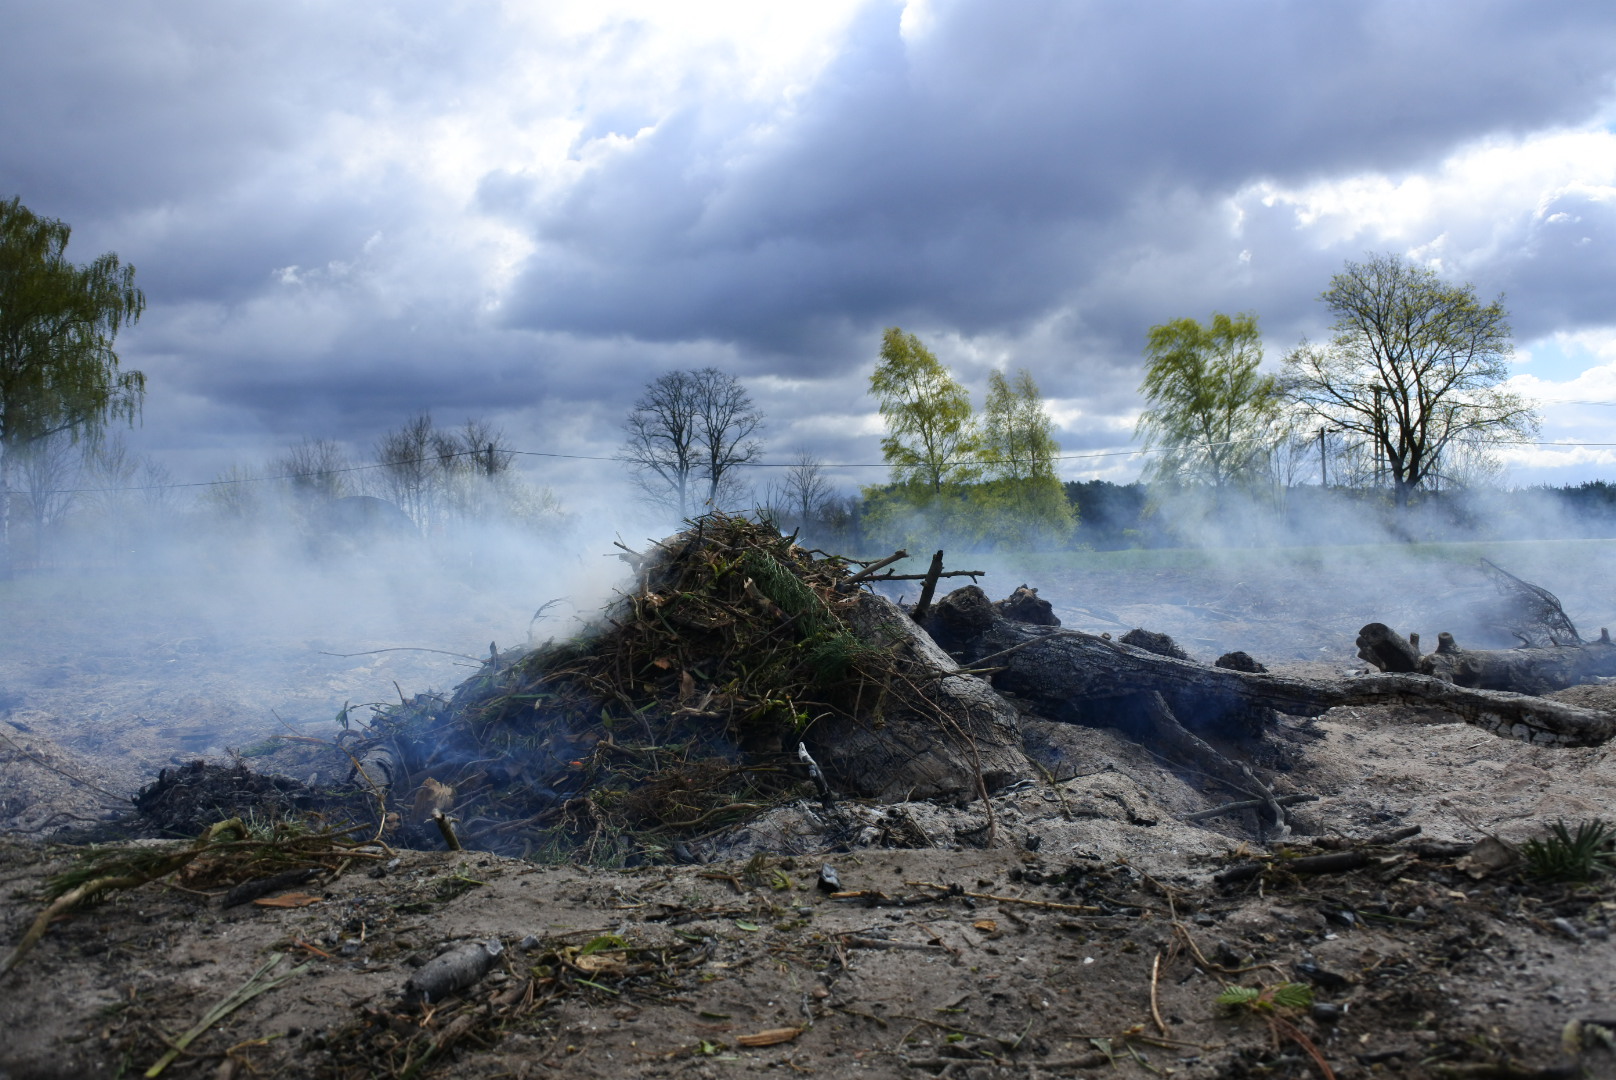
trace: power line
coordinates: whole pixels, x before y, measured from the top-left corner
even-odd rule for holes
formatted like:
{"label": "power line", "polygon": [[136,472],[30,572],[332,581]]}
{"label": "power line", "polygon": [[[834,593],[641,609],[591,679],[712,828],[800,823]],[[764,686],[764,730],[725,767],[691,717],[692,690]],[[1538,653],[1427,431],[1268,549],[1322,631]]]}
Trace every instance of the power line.
{"label": "power line", "polygon": [[[417,458],[267,476],[242,476],[207,481],[177,482],[116,487],[95,487],[42,490],[37,495],[94,494],[223,487],[348,474],[488,454],[488,449],[481,448],[447,454],[435,454]],[[507,455],[578,461],[623,462],[621,457],[498,448],[495,453]],[[1054,456],[1053,461],[1075,461],[1138,456],[1168,452],[1169,448],[1152,447]],[[1566,442],[1507,440],[1493,444],[1500,446],[1527,446],[1553,448],[1616,448],[1616,442]],[[890,462],[814,463],[821,469],[891,468]],[[729,467],[762,468],[799,468],[801,462],[767,462],[750,461],[731,463]],[[1005,464],[1004,460],[967,459],[937,463],[939,467]],[[1261,439],[1243,439],[1196,445],[1207,448],[1241,445],[1268,441]]]}
{"label": "power line", "polygon": [[[243,476],[209,481],[181,482],[115,487],[60,489],[39,492],[39,494],[76,494],[171,490],[207,487],[216,487],[340,475],[395,467],[401,465],[414,465],[468,456],[479,456],[488,454],[488,449],[479,449],[359,465],[266,476]],[[503,454],[533,453],[507,450],[496,450]],[[615,460],[607,457],[592,460]]]}

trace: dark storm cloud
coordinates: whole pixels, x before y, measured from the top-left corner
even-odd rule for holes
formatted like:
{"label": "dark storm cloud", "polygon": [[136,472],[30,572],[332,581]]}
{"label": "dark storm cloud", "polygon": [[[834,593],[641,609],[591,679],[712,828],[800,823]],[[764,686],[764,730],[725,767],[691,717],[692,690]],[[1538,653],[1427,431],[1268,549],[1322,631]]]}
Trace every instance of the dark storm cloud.
{"label": "dark storm cloud", "polygon": [[523,325],[666,340],[714,337],[790,354],[815,327],[917,320],[974,333],[1022,328],[1128,257],[1114,227],[1130,218],[1132,247],[1173,251],[1174,193],[1191,190],[1205,204],[1259,177],[1298,182],[1344,170],[1406,168],[1433,161],[1468,138],[1582,120],[1609,94],[1616,49],[1616,8],[1601,4],[1558,6],[1459,3],[1122,5],[1052,2],[939,5],[933,26],[906,43],[894,8],[873,6],[857,24],[844,53],[788,115],[749,118],[723,102],[673,116],[623,150],[602,150],[586,177],[532,219],[539,245],[519,289],[514,318]]}
{"label": "dark storm cloud", "polygon": [[139,207],[187,205],[276,169],[275,160],[306,145],[310,127],[333,114],[415,108],[446,100],[488,52],[498,52],[494,21],[471,19],[453,6],[415,1],[379,6],[291,2],[280,4],[221,4],[203,0],[150,0],[110,5],[84,0],[14,6],[0,35],[0,127],[5,137],[0,183],[44,212],[80,220]]}
{"label": "dark storm cloud", "polygon": [[[1471,139],[1583,122],[1609,96],[1616,62],[1616,9],[1606,4],[1448,3],[938,3],[906,39],[899,6],[874,0],[849,28],[837,57],[798,94],[763,98],[712,93],[697,60],[667,52],[650,24],[609,20],[572,36],[502,20],[496,9],[407,0],[383,4],[64,1],[15,7],[0,38],[0,193],[75,226],[74,258],[112,249],[136,266],[152,307],[119,349],[152,377],[148,419],[194,427],[162,434],[163,446],[348,437],[358,448],[423,408],[450,424],[473,414],[512,418],[526,447],[611,453],[625,411],[648,379],[670,368],[715,365],[746,378],[771,420],[776,457],[800,444],[832,461],[879,459],[864,379],[882,325],[915,329],[978,391],[991,365],[1027,366],[1077,420],[1063,437],[1070,452],[1126,444],[1145,326],[1178,316],[1255,309],[1273,342],[1318,332],[1323,313],[1314,300],[1343,259],[1398,245],[1334,241],[1298,228],[1295,206],[1242,196],[1239,230],[1231,197],[1260,179],[1291,188],[1364,170],[1426,170]],[[1473,224],[1475,258],[1462,268],[1486,294],[1507,288],[1518,334],[1607,319],[1613,210],[1593,195],[1570,193],[1539,214]],[[533,244],[512,284],[493,269],[516,257],[496,226],[513,226]],[[573,134],[572,161],[555,160]]]}

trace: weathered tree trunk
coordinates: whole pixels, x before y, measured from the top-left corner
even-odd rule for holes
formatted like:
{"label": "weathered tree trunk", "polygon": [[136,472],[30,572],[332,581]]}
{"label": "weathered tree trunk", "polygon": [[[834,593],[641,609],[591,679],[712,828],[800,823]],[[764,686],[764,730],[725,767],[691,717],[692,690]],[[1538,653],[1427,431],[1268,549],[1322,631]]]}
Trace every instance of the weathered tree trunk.
{"label": "weathered tree trunk", "polygon": [[889,599],[866,593],[846,618],[864,640],[896,642],[899,665],[895,678],[905,685],[891,686],[881,699],[864,702],[860,713],[878,720],[825,717],[808,732],[817,759],[840,790],[885,801],[941,797],[968,798],[1033,776],[1033,769],[1023,750],[1018,713],[981,678],[957,674],[959,665]]}
{"label": "weathered tree trunk", "polygon": [[[1446,710],[1462,720],[1500,735],[1543,745],[1600,745],[1616,734],[1616,716],[1541,698],[1467,687],[1420,674],[1383,674],[1357,677],[1336,682],[1240,672],[1157,655],[1101,637],[1075,631],[1053,630],[998,620],[963,648],[964,655],[976,665],[1001,668],[992,676],[996,686],[1060,715],[1073,704],[1090,705],[1145,692],[1161,692],[1179,714],[1185,701],[1200,702],[1213,709],[1262,707],[1297,716],[1315,716],[1337,706],[1399,703]],[[1187,727],[1196,727],[1194,716],[1179,715]]]}
{"label": "weathered tree trunk", "polygon": [[1616,675],[1616,647],[1605,633],[1601,640],[1580,645],[1506,650],[1466,650],[1459,647],[1449,633],[1439,635],[1438,650],[1419,659],[1416,671],[1463,687],[1507,691],[1524,694],[1541,694],[1586,682],[1595,677]]}

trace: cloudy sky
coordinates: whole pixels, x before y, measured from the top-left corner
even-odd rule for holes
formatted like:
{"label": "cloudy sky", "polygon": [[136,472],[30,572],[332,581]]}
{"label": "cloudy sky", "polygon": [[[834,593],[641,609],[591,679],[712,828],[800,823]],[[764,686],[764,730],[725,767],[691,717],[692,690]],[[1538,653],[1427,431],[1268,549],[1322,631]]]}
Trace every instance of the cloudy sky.
{"label": "cloudy sky", "polygon": [[[1516,333],[1518,386],[1544,403],[1546,442],[1616,442],[1616,6],[1605,0],[1090,2],[1086,0],[814,0],[589,0],[582,2],[59,0],[12,6],[0,44],[0,195],[72,224],[76,259],[112,250],[136,266],[150,309],[119,351],[150,378],[144,423],[132,441],[187,479],[209,479],[230,463],[257,464],[304,436],[339,438],[364,455],[380,433],[426,408],[442,423],[489,417],[519,450],[611,456],[629,406],[647,381],[670,369],[715,365],[739,375],[767,413],[774,461],[806,449],[833,463],[878,462],[879,423],[865,389],[884,326],[916,331],[980,398],[990,369],[1028,367],[1052,402],[1070,478],[1132,479],[1140,466],[1130,449],[1146,328],[1171,318],[1250,310],[1260,317],[1271,363],[1329,321],[1317,297],[1344,262],[1375,251],[1407,254],[1508,303]],[[1507,455],[1516,484],[1616,477],[1612,448],[1534,446]],[[529,469],[576,504],[617,489],[617,465],[530,457]],[[868,468],[837,473],[847,484],[884,475]]]}

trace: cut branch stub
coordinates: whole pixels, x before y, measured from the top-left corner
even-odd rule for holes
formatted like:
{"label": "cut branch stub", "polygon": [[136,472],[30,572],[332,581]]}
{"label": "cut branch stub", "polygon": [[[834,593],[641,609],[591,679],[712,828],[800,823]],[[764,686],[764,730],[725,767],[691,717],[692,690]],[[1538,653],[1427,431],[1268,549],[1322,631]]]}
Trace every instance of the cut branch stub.
{"label": "cut branch stub", "polygon": [[1356,642],[1359,657],[1383,672],[1413,673],[1419,670],[1420,654],[1411,640],[1405,639],[1383,623],[1375,622],[1366,625],[1360,629]]}

